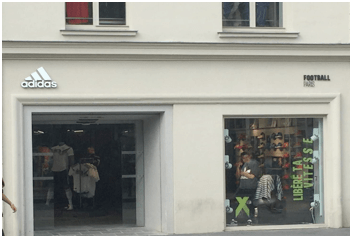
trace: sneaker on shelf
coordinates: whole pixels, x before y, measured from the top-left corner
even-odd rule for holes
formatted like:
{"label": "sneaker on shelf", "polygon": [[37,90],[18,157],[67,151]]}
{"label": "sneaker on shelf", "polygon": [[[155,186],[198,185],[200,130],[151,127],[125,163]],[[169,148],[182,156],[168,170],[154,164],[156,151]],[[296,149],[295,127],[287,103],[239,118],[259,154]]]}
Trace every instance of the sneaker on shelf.
{"label": "sneaker on shelf", "polygon": [[242,145],[238,144],[233,148],[236,149],[242,149]]}
{"label": "sneaker on shelf", "polygon": [[282,139],[283,138],[283,134],[280,132],[278,132],[275,137],[275,138]]}
{"label": "sneaker on shelf", "polygon": [[289,159],[289,153],[285,153],[282,157],[287,159],[288,157]]}
{"label": "sneaker on shelf", "polygon": [[286,169],[290,167],[290,163],[289,162],[285,163],[282,167],[282,168]]}
{"label": "sneaker on shelf", "polygon": [[276,148],[276,144],[274,143],[273,142],[270,146],[271,149],[275,149]]}
{"label": "sneaker on shelf", "polygon": [[276,135],[277,134],[273,133],[270,135],[271,139],[277,140],[276,139]]}
{"label": "sneaker on shelf", "polygon": [[276,148],[282,149],[282,143],[278,143],[275,147]]}
{"label": "sneaker on shelf", "polygon": [[261,139],[265,139],[265,133],[263,132],[256,138]]}
{"label": "sneaker on shelf", "polygon": [[288,148],[289,146],[289,142],[285,142],[282,147],[284,148]]}
{"label": "sneaker on shelf", "polygon": [[282,179],[289,179],[289,175],[287,174],[286,174],[282,176]]}
{"label": "sneaker on shelf", "polygon": [[266,144],[262,143],[258,146],[258,149],[261,149],[265,147],[265,145]]}
{"label": "sneaker on shelf", "polygon": [[296,153],[296,154],[293,158],[293,159],[297,159],[302,157],[302,153],[300,152]]}

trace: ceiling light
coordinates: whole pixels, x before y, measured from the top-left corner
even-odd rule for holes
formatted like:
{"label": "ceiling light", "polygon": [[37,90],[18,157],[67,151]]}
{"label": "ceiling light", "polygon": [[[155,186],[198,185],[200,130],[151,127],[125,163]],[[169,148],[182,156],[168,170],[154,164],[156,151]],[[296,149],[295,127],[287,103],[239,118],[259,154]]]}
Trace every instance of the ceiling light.
{"label": "ceiling light", "polygon": [[84,130],[74,130],[75,133],[80,133],[84,132]]}

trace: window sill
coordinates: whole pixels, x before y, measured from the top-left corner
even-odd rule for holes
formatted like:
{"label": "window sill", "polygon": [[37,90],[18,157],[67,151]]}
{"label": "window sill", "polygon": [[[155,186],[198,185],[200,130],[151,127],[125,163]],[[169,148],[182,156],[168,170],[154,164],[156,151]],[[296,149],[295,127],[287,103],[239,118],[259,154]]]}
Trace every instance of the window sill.
{"label": "window sill", "polygon": [[222,38],[298,38],[299,36],[299,32],[287,32],[285,29],[281,28],[276,28],[272,29],[270,28],[262,29],[250,28],[248,29],[226,29],[225,28],[223,32],[218,32],[219,37]]}
{"label": "window sill", "polygon": [[60,31],[63,36],[111,36],[130,37],[135,37],[137,34],[137,30],[84,30],[82,29],[72,30],[65,29]]}

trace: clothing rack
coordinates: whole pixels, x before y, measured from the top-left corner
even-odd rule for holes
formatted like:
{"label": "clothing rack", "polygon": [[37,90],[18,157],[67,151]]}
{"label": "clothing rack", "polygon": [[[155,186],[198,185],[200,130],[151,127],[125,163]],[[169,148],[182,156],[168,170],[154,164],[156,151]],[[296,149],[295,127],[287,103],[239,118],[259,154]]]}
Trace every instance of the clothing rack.
{"label": "clothing rack", "polygon": [[[82,208],[82,200],[81,183],[81,176],[82,174],[81,169],[81,165],[87,163],[93,164],[94,160],[94,158],[80,158],[79,161],[79,166],[80,170],[79,168],[80,180],[80,191],[79,195],[80,199],[80,208]],[[93,196],[93,209],[95,206],[95,196]]]}

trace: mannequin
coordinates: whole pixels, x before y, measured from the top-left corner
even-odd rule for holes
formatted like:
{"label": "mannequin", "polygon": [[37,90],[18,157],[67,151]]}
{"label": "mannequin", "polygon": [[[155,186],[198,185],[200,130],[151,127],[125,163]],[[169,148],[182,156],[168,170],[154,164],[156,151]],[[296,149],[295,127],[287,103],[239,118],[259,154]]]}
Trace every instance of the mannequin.
{"label": "mannequin", "polygon": [[[54,175],[55,186],[61,187],[62,186],[65,190],[66,195],[69,205],[65,208],[68,210],[73,210],[72,196],[72,192],[69,186],[68,181],[68,171],[70,167],[74,164],[74,152],[72,148],[63,142],[59,142],[57,146],[52,147],[51,150],[53,154],[53,158],[52,171]],[[47,198],[46,205],[49,205],[50,201],[53,197],[54,193],[52,188],[50,188],[47,194]]]}

